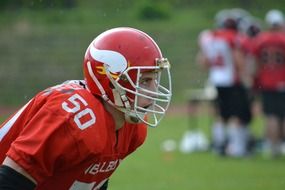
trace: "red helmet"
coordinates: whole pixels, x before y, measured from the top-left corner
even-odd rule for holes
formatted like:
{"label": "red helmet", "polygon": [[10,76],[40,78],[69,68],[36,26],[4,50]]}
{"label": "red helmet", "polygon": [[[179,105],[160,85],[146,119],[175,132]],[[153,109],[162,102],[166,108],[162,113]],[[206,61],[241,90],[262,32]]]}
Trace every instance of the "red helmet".
{"label": "red helmet", "polygon": [[[170,65],[167,59],[163,57],[161,52],[158,46],[152,38],[145,33],[139,30],[132,28],[122,27],[108,30],[104,32],[94,39],[89,46],[85,54],[83,68],[84,66],[84,75],[88,88],[92,94],[102,97],[106,101],[113,106],[122,111],[128,116],[134,117],[152,126],[156,126],[161,119],[169,105],[171,94],[171,90]],[[143,89],[139,86],[139,79],[142,73],[152,71],[156,71],[162,74],[162,71],[166,71],[168,78],[167,82],[167,87],[160,85],[160,76],[158,82],[157,89],[153,92]],[[152,108],[142,108],[137,103],[137,97],[142,96],[153,100]],[[146,120],[145,113],[150,113],[152,117],[152,121]]]}

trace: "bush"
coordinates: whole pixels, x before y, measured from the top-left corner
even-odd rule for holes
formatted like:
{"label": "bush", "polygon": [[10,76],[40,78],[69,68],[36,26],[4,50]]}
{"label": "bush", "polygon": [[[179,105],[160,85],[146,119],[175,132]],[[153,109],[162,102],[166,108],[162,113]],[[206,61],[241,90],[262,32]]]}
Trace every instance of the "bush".
{"label": "bush", "polygon": [[14,10],[23,8],[38,9],[42,9],[61,8],[72,8],[76,6],[77,4],[77,0],[1,0],[0,3],[0,9],[3,10]]}
{"label": "bush", "polygon": [[156,2],[146,1],[142,3],[141,3],[138,8],[138,15],[140,19],[147,20],[154,20],[169,19],[171,14],[171,7],[168,3],[164,2]]}

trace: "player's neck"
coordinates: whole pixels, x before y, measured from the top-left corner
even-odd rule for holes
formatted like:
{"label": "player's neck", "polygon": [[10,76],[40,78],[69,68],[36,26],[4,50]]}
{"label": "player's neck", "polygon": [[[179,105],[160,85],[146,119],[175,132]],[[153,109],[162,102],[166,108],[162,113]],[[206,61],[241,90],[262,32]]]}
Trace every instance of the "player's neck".
{"label": "player's neck", "polygon": [[103,102],[104,106],[108,112],[112,115],[113,118],[115,123],[115,129],[116,131],[123,127],[125,122],[125,118],[124,113],[115,108],[109,104],[105,102]]}

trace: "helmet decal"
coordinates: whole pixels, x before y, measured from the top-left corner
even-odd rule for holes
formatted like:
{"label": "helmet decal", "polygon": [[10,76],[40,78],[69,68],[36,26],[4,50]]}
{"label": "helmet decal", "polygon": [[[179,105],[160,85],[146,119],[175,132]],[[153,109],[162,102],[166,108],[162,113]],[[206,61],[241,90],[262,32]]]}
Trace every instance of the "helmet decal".
{"label": "helmet decal", "polygon": [[[109,50],[102,50],[96,49],[92,44],[90,47],[90,54],[93,59],[107,65],[108,70],[112,73],[120,73],[124,71],[128,66],[127,60],[126,59],[123,55],[118,52],[113,51]],[[101,74],[105,74],[104,68],[102,66],[101,70]]]}

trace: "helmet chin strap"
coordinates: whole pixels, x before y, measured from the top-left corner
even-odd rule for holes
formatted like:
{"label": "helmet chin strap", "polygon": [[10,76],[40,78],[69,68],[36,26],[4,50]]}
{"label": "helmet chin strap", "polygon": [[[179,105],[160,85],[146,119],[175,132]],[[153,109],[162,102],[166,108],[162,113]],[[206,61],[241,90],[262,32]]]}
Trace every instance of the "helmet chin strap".
{"label": "helmet chin strap", "polygon": [[[125,120],[130,123],[139,123],[140,121],[140,116],[137,114],[141,114],[139,113],[135,113],[135,112],[131,110],[131,106],[130,101],[126,95],[126,91],[120,88],[119,86],[112,77],[107,67],[107,65],[104,65],[107,77],[108,77],[114,87],[113,92],[114,99],[114,103],[110,104],[120,111],[124,113],[125,117]],[[144,114],[142,115],[141,116],[142,118],[146,115]]]}
{"label": "helmet chin strap", "polygon": [[132,123],[135,124],[140,122],[140,120],[135,114],[131,113],[129,114],[125,113],[125,118],[128,123]]}
{"label": "helmet chin strap", "polygon": [[134,123],[134,124],[142,122],[140,118],[144,118],[146,114],[147,113],[142,113],[131,111],[126,111],[124,112],[123,110],[125,117],[126,121],[130,123]]}
{"label": "helmet chin strap", "polygon": [[[130,123],[139,123],[140,121],[141,120],[138,118],[142,117],[142,118],[146,115],[142,113],[142,115],[140,116],[137,115],[141,113],[133,113],[135,112],[131,110],[130,102],[125,93],[121,94],[118,91],[116,87],[114,90],[113,88],[114,100],[114,107],[119,110],[123,112],[125,116],[125,120]],[[120,90],[121,92],[124,90]]]}

